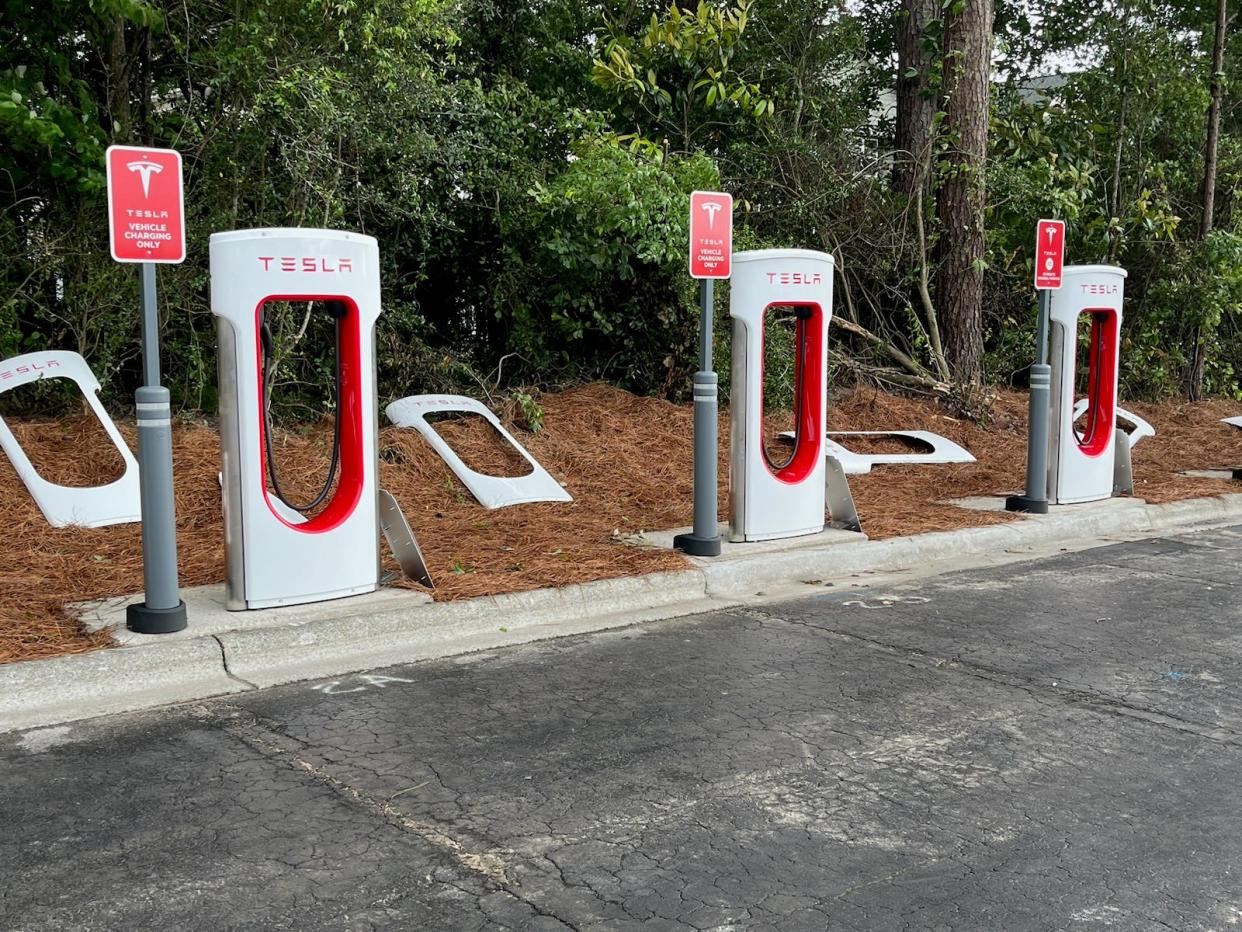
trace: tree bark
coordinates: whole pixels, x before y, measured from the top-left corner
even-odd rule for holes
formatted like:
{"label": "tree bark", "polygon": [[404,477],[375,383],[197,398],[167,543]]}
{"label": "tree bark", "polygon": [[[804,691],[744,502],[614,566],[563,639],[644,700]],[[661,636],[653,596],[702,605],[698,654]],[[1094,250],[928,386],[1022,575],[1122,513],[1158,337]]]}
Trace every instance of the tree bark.
{"label": "tree bark", "polygon": [[[1126,124],[1128,97],[1128,90],[1123,83],[1120,90],[1118,110],[1115,127],[1115,141],[1113,162],[1111,191],[1109,201],[1109,217],[1116,220],[1120,215],[1120,211],[1122,168],[1124,149],[1124,136]],[[1110,257],[1114,248],[1115,238],[1110,238]]]}
{"label": "tree bark", "polygon": [[112,18],[106,64],[107,80],[107,109],[111,123],[108,128],[110,137],[127,143],[132,142],[131,138],[130,73],[128,47],[126,39],[126,20],[118,14]]}
{"label": "tree bark", "polygon": [[1200,239],[1204,237],[1213,230],[1217,166],[1218,143],[1223,96],[1224,57],[1228,19],[1227,14],[1227,0],[1218,0],[1213,52],[1212,71],[1210,82],[1210,102],[1207,121],[1203,189],[1203,208],[1200,227]]}
{"label": "tree bark", "polygon": [[982,376],[982,321],[984,246],[985,169],[988,131],[993,12],[991,0],[965,0],[962,10],[947,21],[944,62],[945,132],[948,143],[946,174],[940,185],[938,208],[941,230],[938,246],[937,301],[940,312],[946,359],[955,382],[978,383]]}
{"label": "tree bark", "polygon": [[938,3],[934,0],[902,0],[897,22],[896,145],[897,152],[893,175],[893,188],[913,201],[917,192],[925,186],[930,163],[933,122],[937,102],[930,88],[931,71],[934,65],[934,54],[926,35],[927,26],[938,15]]}
{"label": "tree bark", "polygon": [[[1226,34],[1228,23],[1227,0],[1218,0],[1210,84],[1210,101],[1207,119],[1202,192],[1203,200],[1199,237],[1202,241],[1213,229],[1216,186],[1218,144],[1223,95],[1224,57]],[[1195,343],[1187,394],[1192,402],[1202,399],[1206,364],[1207,340],[1201,325],[1196,328]]]}

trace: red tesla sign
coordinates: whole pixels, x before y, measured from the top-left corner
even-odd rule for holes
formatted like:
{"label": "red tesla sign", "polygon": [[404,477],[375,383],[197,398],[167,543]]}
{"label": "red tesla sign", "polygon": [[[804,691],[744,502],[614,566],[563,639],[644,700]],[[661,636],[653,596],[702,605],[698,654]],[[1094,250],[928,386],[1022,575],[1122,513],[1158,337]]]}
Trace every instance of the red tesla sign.
{"label": "red tesla sign", "polygon": [[124,146],[112,146],[107,149],[106,159],[111,255],[117,262],[181,263],[186,257],[181,155],[174,150]]}
{"label": "red tesla sign", "polygon": [[690,205],[690,245],[689,264],[691,277],[699,279],[728,279],[731,273],[732,233],[732,196],[725,193],[696,191],[691,194]]}
{"label": "red tesla sign", "polygon": [[1059,289],[1062,284],[1062,275],[1065,225],[1063,221],[1042,219],[1038,222],[1035,272],[1034,281],[1036,289]]}

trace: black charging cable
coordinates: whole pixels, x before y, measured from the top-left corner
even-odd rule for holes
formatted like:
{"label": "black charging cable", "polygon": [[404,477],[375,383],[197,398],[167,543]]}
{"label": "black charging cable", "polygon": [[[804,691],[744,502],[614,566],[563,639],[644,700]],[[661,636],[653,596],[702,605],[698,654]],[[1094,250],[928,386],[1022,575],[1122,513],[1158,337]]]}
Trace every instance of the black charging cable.
{"label": "black charging cable", "polygon": [[1089,368],[1088,389],[1088,416],[1084,431],[1075,430],[1076,438],[1081,445],[1093,437],[1096,427],[1098,413],[1096,401],[1099,397],[1104,377],[1102,366],[1104,354],[1103,340],[1095,337],[1103,330],[1102,325],[1105,315],[1093,314],[1091,339],[1092,343],[1088,364]]}
{"label": "black charging cable", "polygon": [[804,305],[793,306],[793,316],[795,320],[795,374],[794,387],[795,409],[795,428],[790,453],[783,463],[776,464],[769,455],[766,442],[762,447],[763,456],[772,470],[778,471],[786,468],[792,463],[798,447],[804,438],[801,436],[803,401],[803,383],[807,366],[810,356],[810,351],[805,332],[813,315],[811,308]]}
{"label": "black charging cable", "polygon": [[308,513],[321,505],[329,495],[339,469],[341,419],[340,323],[347,316],[348,310],[342,301],[326,301],[325,305],[328,312],[336,321],[335,361],[336,375],[336,412],[329,469],[326,480],[321,490],[308,504],[302,505],[292,502],[283,492],[280,486],[273,448],[273,436],[268,388],[268,373],[274,353],[274,341],[266,316],[266,308],[262,311],[259,322],[260,339],[263,356],[261,387],[263,400],[264,438],[268,477],[273,491],[286,506],[301,513]]}

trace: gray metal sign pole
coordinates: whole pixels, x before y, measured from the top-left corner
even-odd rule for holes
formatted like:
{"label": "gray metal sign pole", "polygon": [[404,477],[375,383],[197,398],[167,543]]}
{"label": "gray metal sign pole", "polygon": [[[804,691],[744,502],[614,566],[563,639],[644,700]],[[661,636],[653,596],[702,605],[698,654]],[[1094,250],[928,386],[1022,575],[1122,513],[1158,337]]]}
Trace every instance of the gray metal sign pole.
{"label": "gray metal sign pole", "polygon": [[713,315],[714,281],[700,278],[700,369],[693,375],[694,483],[694,512],[692,533],[676,535],[673,542],[675,548],[694,556],[718,556],[721,551],[721,538],[718,531],[717,512],[718,485],[717,480],[718,452],[718,379],[713,367]]}
{"label": "gray metal sign pole", "polygon": [[1040,288],[1036,340],[1036,359],[1030,371],[1027,479],[1025,495],[1011,496],[1006,499],[1006,509],[1010,511],[1041,514],[1047,514],[1049,505],[1047,497],[1051,370],[1048,361],[1048,339],[1050,291]]}
{"label": "gray metal sign pole", "polygon": [[136,390],[144,585],[144,602],[127,606],[127,627],[134,632],[153,634],[179,631],[187,627],[186,607],[179,594],[172,456],[170,393],[160,382],[160,345],[156,285],[156,264],[148,262],[141,264],[140,292],[143,315],[142,324],[144,385]]}

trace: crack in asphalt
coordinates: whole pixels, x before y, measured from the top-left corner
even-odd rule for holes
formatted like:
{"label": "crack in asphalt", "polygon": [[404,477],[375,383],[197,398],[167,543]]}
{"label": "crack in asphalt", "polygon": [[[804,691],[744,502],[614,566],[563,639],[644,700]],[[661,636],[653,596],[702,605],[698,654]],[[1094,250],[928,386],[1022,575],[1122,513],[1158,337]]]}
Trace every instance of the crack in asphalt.
{"label": "crack in asphalt", "polygon": [[388,799],[379,798],[336,776],[326,768],[307,759],[305,743],[281,730],[274,723],[248,710],[218,702],[194,709],[196,717],[234,738],[269,760],[294,768],[357,808],[388,825],[425,841],[470,873],[482,877],[498,890],[526,906],[536,915],[554,920],[574,932],[581,932],[572,922],[549,911],[523,894],[512,877],[513,865],[495,851],[476,851],[434,822],[410,817]]}

